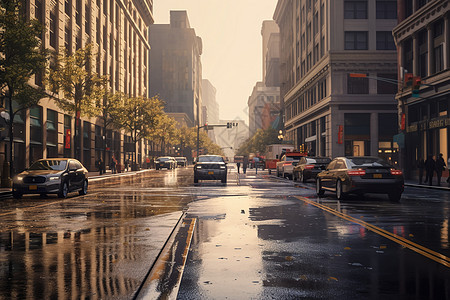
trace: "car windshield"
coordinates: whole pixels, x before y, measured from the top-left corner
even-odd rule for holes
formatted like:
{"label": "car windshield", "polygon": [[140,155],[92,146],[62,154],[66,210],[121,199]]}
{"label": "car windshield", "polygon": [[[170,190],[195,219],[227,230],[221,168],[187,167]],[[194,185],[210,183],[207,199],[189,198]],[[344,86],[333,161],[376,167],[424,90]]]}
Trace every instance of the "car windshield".
{"label": "car windshield", "polygon": [[41,160],[34,163],[30,166],[29,170],[50,170],[61,171],[65,170],[67,164],[67,160]]}
{"label": "car windshield", "polygon": [[222,157],[218,156],[202,156],[200,157],[199,157],[198,161],[201,162],[224,162]]}
{"label": "car windshield", "polygon": [[177,157],[179,158],[174,158],[178,161],[184,161],[187,159],[185,158]]}
{"label": "car windshield", "polygon": [[170,160],[170,159],[166,157],[164,157],[156,159],[161,162],[164,162]]}
{"label": "car windshield", "polygon": [[326,164],[330,163],[331,159],[327,158],[308,158],[307,161],[308,164]]}
{"label": "car windshield", "polygon": [[380,167],[387,167],[392,166],[381,158],[367,157],[356,157],[358,158],[353,158],[349,159],[351,168],[367,166],[369,167],[371,166]]}
{"label": "car windshield", "polygon": [[303,157],[301,156],[286,156],[286,161],[290,161],[299,160]]}

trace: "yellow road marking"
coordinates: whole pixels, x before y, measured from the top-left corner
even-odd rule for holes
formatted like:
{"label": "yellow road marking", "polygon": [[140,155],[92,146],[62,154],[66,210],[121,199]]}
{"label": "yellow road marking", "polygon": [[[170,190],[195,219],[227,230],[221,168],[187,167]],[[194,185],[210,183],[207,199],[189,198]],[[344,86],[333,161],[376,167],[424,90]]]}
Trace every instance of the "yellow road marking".
{"label": "yellow road marking", "polygon": [[368,223],[345,214],[337,211],[333,209],[304,197],[296,196],[296,198],[304,202],[326,211],[337,216],[341,218],[357,224],[367,229],[391,240],[401,245],[441,264],[445,266],[450,268],[450,258],[446,256],[427,248],[413,242],[383,229]]}

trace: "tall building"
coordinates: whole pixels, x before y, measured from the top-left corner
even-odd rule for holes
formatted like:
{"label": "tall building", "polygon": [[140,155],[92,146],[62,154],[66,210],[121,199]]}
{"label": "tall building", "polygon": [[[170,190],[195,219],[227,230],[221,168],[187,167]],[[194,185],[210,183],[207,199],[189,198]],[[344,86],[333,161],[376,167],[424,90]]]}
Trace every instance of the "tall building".
{"label": "tall building", "polygon": [[249,130],[250,136],[254,135],[258,129],[267,129],[273,125],[277,130],[280,123],[276,121],[280,111],[279,66],[279,29],[277,24],[272,20],[263,21],[261,32],[262,38],[262,68],[263,81],[256,83],[248,100],[249,116]]}
{"label": "tall building", "polygon": [[200,37],[196,36],[194,29],[190,27],[188,16],[186,11],[170,11],[170,24],[154,24],[150,26],[150,43],[152,46],[150,53],[150,96],[159,95],[166,103],[165,112],[170,113],[185,113],[188,117],[187,123],[191,126],[196,125],[201,122],[202,106],[201,94],[202,74],[201,56],[202,52],[202,41]]}
{"label": "tall building", "polygon": [[[148,96],[148,57],[150,46],[148,40],[148,26],[153,23],[153,0],[123,2],[118,0],[105,1],[81,0],[58,0],[52,1],[32,0],[26,2],[27,17],[36,19],[44,25],[46,31],[42,36],[42,41],[45,48],[58,53],[65,50],[71,53],[91,43],[96,51],[95,64],[97,74],[110,76],[109,86],[114,91],[118,91],[134,96]],[[147,141],[132,146],[130,136],[123,132],[108,129],[105,136],[102,132],[102,122],[96,118],[81,118],[79,129],[80,142],[77,151],[73,148],[73,136],[65,133],[74,131],[74,118],[58,108],[52,99],[42,99],[39,105],[21,114],[15,122],[14,149],[13,161],[16,172],[21,171],[33,161],[41,158],[58,157],[73,157],[76,152],[85,166],[90,170],[95,170],[95,162],[105,150],[107,164],[113,155],[121,162],[137,147],[139,163],[147,151]],[[36,76],[31,83],[42,86],[42,78]],[[3,163],[5,155],[0,155],[0,163]],[[0,145],[1,150],[6,148]]]}
{"label": "tall building", "polygon": [[361,156],[366,155],[382,156],[395,164],[398,160],[398,149],[392,140],[397,131],[397,103],[395,99],[397,85],[389,82],[397,78],[396,50],[391,31],[397,24],[397,1],[384,0],[370,1],[328,0],[279,0],[273,17],[280,27],[281,106],[284,112],[284,121],[285,139],[293,142],[296,147],[302,145],[313,154],[333,157],[347,155]]}
{"label": "tall building", "polygon": [[[399,24],[394,28],[393,33],[398,49],[399,79],[401,83],[397,96],[401,119],[401,140],[405,142],[403,148],[404,168],[407,175],[411,176],[416,168],[418,159],[436,155],[442,153],[446,164],[450,154],[449,150],[450,144],[448,132],[450,124],[449,112],[450,102],[450,29],[449,25],[450,13],[450,3],[444,0],[418,1],[398,0]],[[422,84],[417,84],[419,79]]]}
{"label": "tall building", "polygon": [[[209,124],[219,124],[219,105],[216,99],[216,88],[212,85],[210,81],[206,79],[202,79],[202,99],[203,119],[202,124],[208,123]],[[211,140],[214,142],[216,141],[215,136],[215,131],[211,129],[208,133]]]}

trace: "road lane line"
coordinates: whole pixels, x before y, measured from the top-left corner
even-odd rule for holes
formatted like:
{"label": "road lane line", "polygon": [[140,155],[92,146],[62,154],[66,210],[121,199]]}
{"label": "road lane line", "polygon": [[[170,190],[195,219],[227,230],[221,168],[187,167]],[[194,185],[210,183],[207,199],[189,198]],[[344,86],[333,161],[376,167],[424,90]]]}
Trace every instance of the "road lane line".
{"label": "road lane line", "polygon": [[340,212],[321,204],[304,197],[296,196],[296,198],[306,203],[326,211],[348,221],[355,223],[369,230],[387,238],[401,245],[441,264],[445,266],[450,268],[450,258],[446,256],[427,248],[413,242],[383,229],[373,225]]}

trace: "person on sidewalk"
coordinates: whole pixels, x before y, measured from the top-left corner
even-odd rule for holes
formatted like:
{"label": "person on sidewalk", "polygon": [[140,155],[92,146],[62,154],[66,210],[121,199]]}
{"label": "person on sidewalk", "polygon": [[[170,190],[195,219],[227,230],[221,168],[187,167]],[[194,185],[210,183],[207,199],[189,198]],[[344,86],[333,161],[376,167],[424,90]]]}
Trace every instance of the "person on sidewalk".
{"label": "person on sidewalk", "polygon": [[112,174],[115,174],[116,172],[116,161],[114,156],[113,156],[110,163],[110,167]]}
{"label": "person on sidewalk", "polygon": [[440,186],[441,181],[442,173],[445,169],[446,164],[443,158],[443,154],[441,153],[440,153],[436,161],[436,166],[435,166],[437,177],[437,185]]}
{"label": "person on sidewalk", "polygon": [[104,172],[104,164],[102,158],[100,157],[98,161],[98,165],[99,175],[102,175]]}
{"label": "person on sidewalk", "polygon": [[422,184],[423,182],[423,172],[425,167],[425,163],[423,158],[421,158],[418,160],[417,167],[419,171],[419,184]]}
{"label": "person on sidewalk", "polygon": [[246,174],[246,172],[248,164],[248,160],[247,156],[244,156],[243,167],[243,173]]}
{"label": "person on sidewalk", "polygon": [[432,181],[435,169],[435,156],[431,156],[430,154],[425,162],[426,176],[425,182],[429,181],[428,182],[430,186],[432,185]]}

